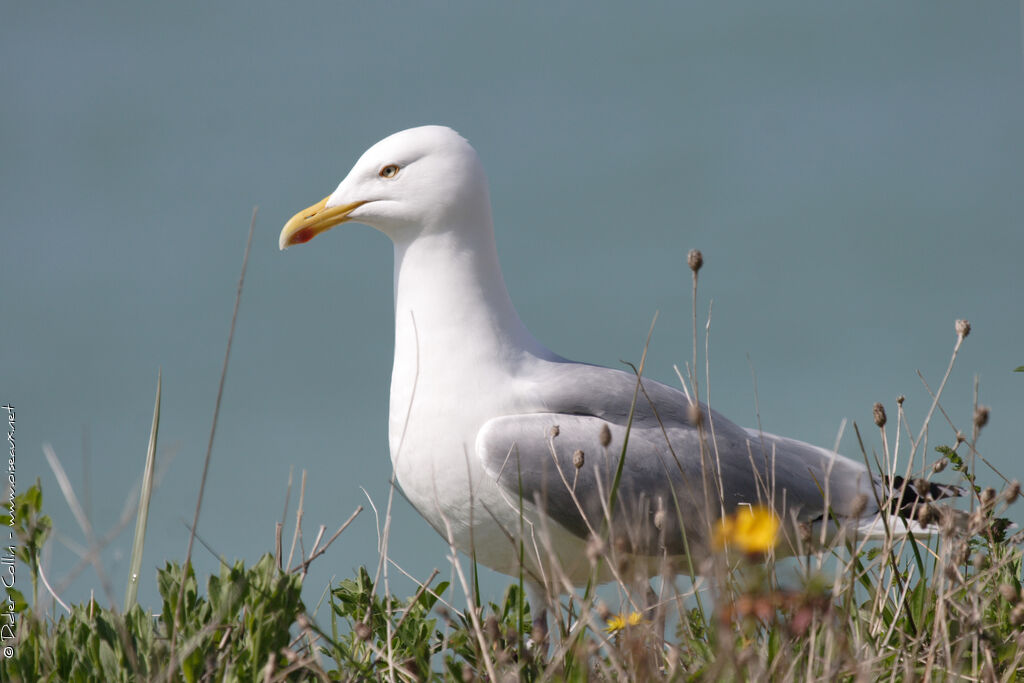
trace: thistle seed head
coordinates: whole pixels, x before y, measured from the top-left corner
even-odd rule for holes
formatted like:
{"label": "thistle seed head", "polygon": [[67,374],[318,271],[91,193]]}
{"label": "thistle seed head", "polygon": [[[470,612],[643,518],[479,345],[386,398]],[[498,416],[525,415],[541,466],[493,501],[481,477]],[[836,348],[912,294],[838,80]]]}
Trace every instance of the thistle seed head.
{"label": "thistle seed head", "polygon": [[595,564],[600,557],[604,554],[604,544],[601,539],[595,536],[591,536],[586,545],[586,554],[591,564]]}
{"label": "thistle seed head", "polygon": [[974,556],[972,564],[977,571],[982,571],[988,567],[989,563],[989,559],[987,555],[983,553],[979,553]]}
{"label": "thistle seed head", "polygon": [[933,473],[939,473],[943,471],[948,465],[948,459],[945,458],[941,458],[933,464],[932,469]]}
{"label": "thistle seed head", "polygon": [[896,400],[898,405],[902,406],[905,400],[905,396],[903,395],[899,395]]}
{"label": "thistle seed head", "polygon": [[558,437],[560,433],[560,427],[557,425],[553,425],[550,430],[550,436],[553,438]]}
{"label": "thistle seed head", "polygon": [[954,512],[948,509],[943,509],[941,519],[941,532],[944,538],[952,538],[955,534],[957,530],[956,518]]}
{"label": "thistle seed head", "polygon": [[688,406],[687,412],[689,420],[695,427],[699,427],[703,421],[703,414],[699,405],[695,402],[691,402]]}
{"label": "thistle seed head", "polygon": [[924,504],[919,507],[917,513],[918,522],[924,526],[929,526],[933,523],[938,520],[938,516],[934,508],[928,504]]}
{"label": "thistle seed head", "polygon": [[688,252],[687,259],[687,263],[691,270],[695,273],[700,270],[703,264],[703,256],[701,251],[696,249],[692,249]]}
{"label": "thistle seed head", "polygon": [[1004,495],[1007,505],[1014,504],[1020,495],[1021,491],[1021,483],[1017,480],[1012,480],[1005,490]]}
{"label": "thistle seed head", "polygon": [[654,515],[653,519],[653,523],[656,529],[663,530],[664,526],[665,518],[665,512],[662,510],[658,510]]}
{"label": "thistle seed head", "polygon": [[1016,587],[1008,583],[1003,583],[998,588],[999,592],[1006,601],[1010,603],[1016,603],[1020,597],[1019,592]]}
{"label": "thistle seed head", "polygon": [[584,464],[585,460],[584,452],[578,449],[573,452],[573,463],[574,467],[578,470],[582,468]]}
{"label": "thistle seed head", "polygon": [[497,643],[500,637],[500,633],[498,621],[495,615],[492,614],[487,617],[484,627],[484,631],[490,644]]}
{"label": "thistle seed head", "polygon": [[973,536],[981,534],[986,527],[986,515],[983,507],[978,507],[968,516],[968,535]]}
{"label": "thistle seed head", "polygon": [[602,423],[599,435],[599,440],[600,444],[603,448],[607,448],[611,442],[611,433],[607,423]]}
{"label": "thistle seed head", "polygon": [[968,320],[962,319],[958,319],[955,323],[955,327],[956,333],[959,338],[966,338],[970,334],[971,330],[971,326]]}
{"label": "thistle seed head", "polygon": [[979,430],[986,425],[989,419],[990,410],[987,406],[979,405],[975,411],[974,420],[974,425]]}
{"label": "thistle seed head", "polygon": [[[547,641],[548,636],[546,629],[542,628],[540,624],[535,624],[531,630],[531,639],[536,644],[541,644]],[[531,651],[527,650],[528,654]]]}
{"label": "thistle seed head", "polygon": [[994,505],[997,496],[995,489],[991,487],[987,487],[980,493],[980,501],[984,507],[989,508]]}
{"label": "thistle seed head", "polygon": [[355,624],[354,631],[357,637],[362,641],[368,641],[372,633],[370,627],[364,622],[360,621]]}
{"label": "thistle seed head", "polygon": [[873,418],[875,423],[879,428],[884,427],[887,421],[886,412],[882,403],[876,402],[873,406]]}

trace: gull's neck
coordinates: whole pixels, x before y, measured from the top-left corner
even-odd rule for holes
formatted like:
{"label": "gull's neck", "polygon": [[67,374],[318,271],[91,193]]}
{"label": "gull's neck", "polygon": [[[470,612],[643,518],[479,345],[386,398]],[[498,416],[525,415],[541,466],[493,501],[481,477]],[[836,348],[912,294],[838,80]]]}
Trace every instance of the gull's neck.
{"label": "gull's neck", "polygon": [[478,217],[473,227],[425,232],[411,241],[395,240],[395,302],[396,320],[395,371],[402,364],[418,362],[421,371],[431,363],[474,365],[480,363],[510,371],[527,357],[554,358],[553,354],[535,340],[523,324],[514,308],[504,283],[498,260],[490,216],[482,226]]}
{"label": "gull's neck", "polygon": [[493,233],[489,223],[474,230],[430,232],[408,242],[395,241],[395,352],[390,395],[389,441],[396,469],[408,427],[430,431],[441,419],[461,419],[475,433],[479,420],[495,409],[507,409],[516,402],[508,382],[514,382],[520,368],[538,359],[557,360],[557,356],[537,342],[519,319],[505,287],[497,259]]}

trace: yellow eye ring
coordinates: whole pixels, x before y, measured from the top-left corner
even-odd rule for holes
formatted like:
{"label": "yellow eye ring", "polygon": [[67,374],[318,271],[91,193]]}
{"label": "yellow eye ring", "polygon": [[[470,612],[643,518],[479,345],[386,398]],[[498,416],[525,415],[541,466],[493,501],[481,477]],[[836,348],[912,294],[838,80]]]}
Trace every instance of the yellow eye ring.
{"label": "yellow eye ring", "polygon": [[380,177],[389,179],[395,177],[399,170],[399,166],[395,164],[390,164],[381,168],[379,172]]}

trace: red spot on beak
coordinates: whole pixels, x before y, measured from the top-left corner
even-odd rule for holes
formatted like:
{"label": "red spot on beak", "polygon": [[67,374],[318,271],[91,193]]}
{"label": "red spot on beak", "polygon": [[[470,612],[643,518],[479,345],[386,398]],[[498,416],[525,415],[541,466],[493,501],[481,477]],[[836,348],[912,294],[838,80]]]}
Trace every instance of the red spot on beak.
{"label": "red spot on beak", "polygon": [[306,228],[295,233],[289,240],[291,244],[303,244],[308,242],[317,234],[315,230]]}

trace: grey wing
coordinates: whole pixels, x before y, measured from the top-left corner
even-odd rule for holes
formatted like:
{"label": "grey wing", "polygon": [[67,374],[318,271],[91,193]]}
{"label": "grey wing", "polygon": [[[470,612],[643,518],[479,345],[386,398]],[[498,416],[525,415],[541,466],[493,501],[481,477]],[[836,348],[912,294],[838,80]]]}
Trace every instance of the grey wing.
{"label": "grey wing", "polygon": [[[793,439],[748,429],[746,433],[753,448],[760,452],[773,475],[775,488],[786,492],[792,499],[787,507],[802,506],[800,520],[810,521],[822,517],[826,506],[837,516],[850,516],[859,506],[861,515],[873,515],[879,512],[877,495],[882,493],[881,481],[867,470],[866,466],[828,450]],[[864,505],[858,505],[857,498],[863,494],[866,498]]]}
{"label": "grey wing", "polygon": [[[668,547],[673,554],[683,553],[682,520],[696,519],[696,503],[704,501],[699,488],[690,491],[692,485],[700,487],[699,461],[674,459],[660,434],[656,437],[646,429],[632,429],[613,515],[608,513],[612,487],[626,432],[625,427],[593,416],[541,413],[498,417],[487,422],[477,435],[476,450],[486,469],[513,498],[539,505],[550,518],[583,539],[601,531],[610,516],[614,538],[627,539],[633,554],[658,554],[661,547]],[[607,447],[601,444],[602,426],[607,427],[612,439]]]}
{"label": "grey wing", "polygon": [[[741,428],[702,405],[703,430],[693,425],[684,393],[645,378],[634,409],[615,509],[610,516],[614,537],[628,540],[632,552],[640,554],[683,554],[707,543],[708,520],[741,504],[769,503],[785,517],[809,522],[821,517],[827,505],[840,515],[853,508],[856,495],[868,492],[869,512],[873,506],[872,479],[864,466],[813,445]],[[583,539],[605,524],[612,485],[625,438],[637,377],[602,367],[566,363],[549,366],[533,380],[534,390],[546,412],[501,416],[488,421],[478,434],[476,449],[487,470],[511,496],[540,505],[552,519]],[[612,437],[607,447],[601,445],[602,426]],[[582,452],[582,466],[574,456],[576,451]]]}

